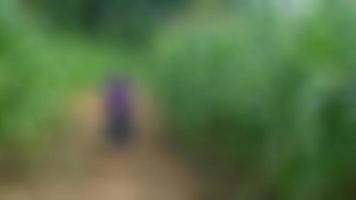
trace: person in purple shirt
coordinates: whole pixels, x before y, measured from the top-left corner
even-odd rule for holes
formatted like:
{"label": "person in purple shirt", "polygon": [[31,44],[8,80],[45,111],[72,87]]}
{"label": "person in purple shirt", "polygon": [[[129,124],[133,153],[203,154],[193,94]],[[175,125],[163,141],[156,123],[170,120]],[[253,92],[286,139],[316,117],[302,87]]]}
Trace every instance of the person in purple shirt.
{"label": "person in purple shirt", "polygon": [[107,128],[107,134],[109,142],[115,146],[119,146],[126,145],[132,140],[134,130],[133,129],[133,89],[133,84],[131,80],[127,77],[114,77],[110,79],[107,85],[105,97],[105,104]]}

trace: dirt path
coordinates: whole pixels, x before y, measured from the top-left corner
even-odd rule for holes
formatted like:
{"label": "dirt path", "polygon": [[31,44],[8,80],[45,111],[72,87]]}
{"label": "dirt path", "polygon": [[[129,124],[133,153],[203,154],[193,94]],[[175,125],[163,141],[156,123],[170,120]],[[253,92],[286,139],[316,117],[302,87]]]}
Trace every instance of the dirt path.
{"label": "dirt path", "polygon": [[170,154],[159,149],[154,148],[146,149],[139,147],[120,152],[106,151],[93,153],[90,159],[86,160],[86,166],[79,169],[73,175],[73,171],[66,173],[65,170],[61,171],[49,171],[41,176],[35,181],[15,187],[3,187],[0,199],[5,200],[111,200],[194,200],[199,199],[199,186],[196,178],[192,171],[180,161]]}
{"label": "dirt path", "polygon": [[[134,142],[131,146],[119,151],[110,150],[107,146],[101,146],[92,142],[98,140],[97,136],[89,134],[90,130],[94,130],[96,126],[87,126],[95,124],[99,112],[92,109],[97,105],[94,98],[86,98],[89,102],[88,107],[81,101],[79,111],[82,113],[80,118],[86,129],[84,136],[73,140],[74,150],[69,144],[64,145],[62,144],[58,154],[54,153],[49,154],[54,162],[51,167],[43,167],[43,172],[41,172],[34,178],[27,182],[11,186],[7,185],[0,186],[0,199],[3,200],[198,200],[200,193],[200,185],[198,179],[193,170],[175,155],[164,148],[152,139],[154,136],[150,135]],[[82,149],[74,149],[82,146],[90,146],[96,148]],[[141,127],[148,130],[147,125],[141,125]],[[146,123],[149,120],[141,120]],[[65,162],[61,157],[62,155],[65,159]]]}

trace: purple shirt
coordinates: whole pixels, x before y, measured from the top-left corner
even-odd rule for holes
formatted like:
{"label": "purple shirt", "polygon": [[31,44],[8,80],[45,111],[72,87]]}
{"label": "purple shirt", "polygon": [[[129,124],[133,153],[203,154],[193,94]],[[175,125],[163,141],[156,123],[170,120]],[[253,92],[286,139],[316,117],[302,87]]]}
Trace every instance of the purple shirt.
{"label": "purple shirt", "polygon": [[107,103],[108,109],[118,114],[126,114],[130,111],[131,97],[131,89],[128,83],[121,81],[116,81],[118,82],[111,83],[109,86],[107,93]]}

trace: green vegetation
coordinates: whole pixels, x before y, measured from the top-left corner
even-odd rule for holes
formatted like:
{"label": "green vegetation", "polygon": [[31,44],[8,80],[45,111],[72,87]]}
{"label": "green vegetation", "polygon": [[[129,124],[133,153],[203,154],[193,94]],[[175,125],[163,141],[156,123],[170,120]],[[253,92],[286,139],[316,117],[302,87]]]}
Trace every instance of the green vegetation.
{"label": "green vegetation", "polygon": [[[213,22],[186,23],[177,29],[170,30],[158,36],[159,40],[156,50],[156,83],[162,90],[174,123],[174,132],[183,142],[185,148],[207,158],[220,162],[212,165],[230,167],[241,182],[241,189],[246,184],[246,190],[240,195],[254,195],[257,200],[270,195],[272,199],[350,199],[346,191],[352,192],[352,184],[355,180],[356,161],[352,158],[356,152],[355,117],[355,57],[351,55],[355,50],[356,36],[353,24],[355,19],[354,8],[342,7],[336,4],[325,7],[305,21],[293,21],[268,13],[256,15],[240,16],[239,20],[224,17]],[[251,177],[255,177],[254,188],[247,188],[251,181]]]}
{"label": "green vegetation", "polygon": [[[70,31],[58,28],[59,33],[50,32],[35,15],[20,8],[16,2],[8,0],[0,3],[0,140],[4,147],[10,146],[22,152],[22,148],[15,144],[30,143],[51,133],[51,124],[57,122],[65,100],[70,91],[81,86],[99,84],[105,73],[112,66],[133,70],[153,83],[170,120],[168,129],[171,137],[178,138],[180,146],[192,155],[219,162],[220,171],[234,171],[233,179],[238,179],[237,199],[351,199],[355,196],[356,162],[353,158],[356,152],[356,58],[353,54],[356,50],[356,6],[345,0],[335,1],[324,0],[320,7],[308,16],[297,17],[276,11],[269,7],[257,12],[258,6],[245,4],[249,9],[236,13],[230,11],[202,12],[195,15],[195,7],[166,23],[155,22],[143,38],[116,36],[121,40],[137,41],[146,40],[148,45],[134,48],[118,44],[112,46],[97,38],[113,34],[112,30],[131,31],[137,26],[148,27],[129,20],[130,28],[106,24],[110,30],[102,28],[104,35],[93,38],[84,27],[78,26],[81,31]],[[69,15],[67,21],[79,18]],[[43,6],[44,11],[52,12],[50,8]],[[134,20],[135,13],[126,13]],[[155,6],[148,0],[145,5]],[[35,5],[45,5],[42,0]],[[64,15],[64,11],[58,10],[59,15]]]}

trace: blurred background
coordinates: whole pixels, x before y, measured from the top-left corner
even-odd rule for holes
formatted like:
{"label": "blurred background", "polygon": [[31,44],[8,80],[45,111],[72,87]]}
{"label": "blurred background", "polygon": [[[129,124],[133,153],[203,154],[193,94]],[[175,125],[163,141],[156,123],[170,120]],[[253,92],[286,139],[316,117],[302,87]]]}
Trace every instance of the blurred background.
{"label": "blurred background", "polygon": [[[138,200],[160,199],[293,200],[356,199],[356,32],[356,3],[350,0],[79,0],[0,0],[0,198],[6,200],[45,199],[111,199]],[[139,135],[125,151],[109,151],[102,143],[103,112],[105,84],[111,74],[129,74],[137,86],[134,92],[138,94],[132,101],[137,114],[134,120]]]}

